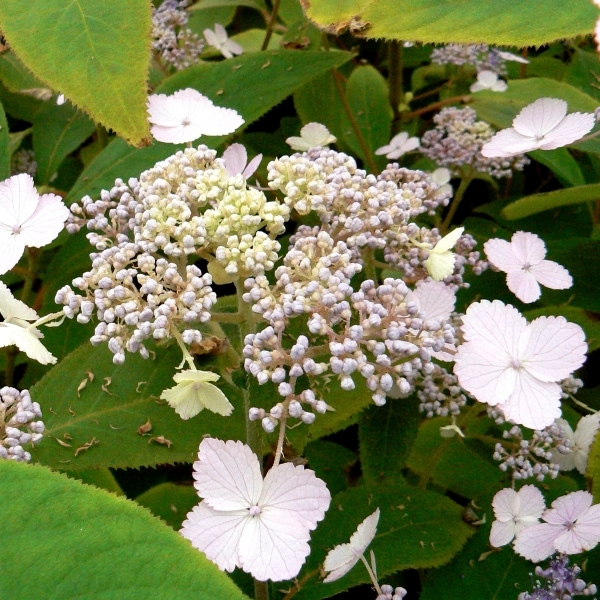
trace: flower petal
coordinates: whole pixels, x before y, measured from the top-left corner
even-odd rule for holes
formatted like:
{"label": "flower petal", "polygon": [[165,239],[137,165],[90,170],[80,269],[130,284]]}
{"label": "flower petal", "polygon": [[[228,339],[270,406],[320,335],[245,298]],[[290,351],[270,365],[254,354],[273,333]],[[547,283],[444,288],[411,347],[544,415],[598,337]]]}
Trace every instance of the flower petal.
{"label": "flower petal", "polygon": [[533,265],[540,263],[545,258],[546,252],[545,244],[541,238],[531,232],[517,231],[511,236],[511,248],[515,256],[522,266]]}
{"label": "flower petal", "polygon": [[567,103],[563,100],[552,98],[539,98],[531,104],[522,109],[513,121],[513,128],[522,135],[540,139],[554,129],[565,117],[567,113]]}
{"label": "flower petal", "polygon": [[551,289],[567,289],[572,286],[573,280],[567,269],[554,261],[544,260],[538,264],[531,266],[530,271],[540,284]]}
{"label": "flower petal", "polygon": [[593,497],[589,492],[580,490],[557,498],[551,505],[551,508],[545,511],[543,515],[544,521],[556,525],[569,526],[585,514],[592,505]]}
{"label": "flower petal", "polygon": [[294,150],[301,152],[307,151],[312,147],[306,140],[301,137],[295,136],[291,136],[286,139],[286,143]]}
{"label": "flower petal", "polygon": [[18,263],[24,253],[25,245],[21,236],[19,235],[14,235],[12,231],[4,230],[0,230],[0,275],[6,273]]}
{"label": "flower petal", "polygon": [[248,163],[242,174],[246,179],[252,176],[258,168],[262,160],[263,156],[262,154],[258,154]]}
{"label": "flower petal", "polygon": [[524,529],[517,534],[514,544],[514,549],[516,553],[533,562],[538,562],[547,558],[555,552],[554,541],[557,537],[563,533],[564,527],[560,525],[553,525],[546,523],[540,523]]}
{"label": "flower petal", "polygon": [[247,152],[245,148],[242,144],[236,143],[231,145],[224,151],[223,156],[227,173],[231,177],[242,173],[247,163]]}
{"label": "flower petal", "polygon": [[568,115],[551,131],[545,135],[543,142],[540,148],[544,150],[549,150],[565,146],[578,140],[589,132],[594,126],[596,122],[594,114],[590,113],[580,113],[576,112]]}
{"label": "flower petal", "polygon": [[541,295],[541,289],[534,275],[525,270],[507,272],[506,279],[507,287],[518,299],[525,303],[531,303],[537,301]]}
{"label": "flower petal", "polygon": [[530,484],[524,486],[519,490],[518,495],[519,507],[518,514],[521,519],[525,518],[540,519],[545,509],[545,500],[540,490],[535,486]]}
{"label": "flower petal", "polygon": [[13,176],[0,183],[0,223],[6,228],[12,231],[13,226],[20,226],[34,213],[38,205],[39,196],[35,187],[33,178],[27,174],[22,173]]}
{"label": "flower petal", "polygon": [[496,268],[506,273],[521,270],[523,266],[523,262],[516,256],[511,243],[498,238],[493,238],[484,243],[484,248],[488,261]]}
{"label": "flower petal", "polygon": [[424,313],[426,321],[436,320],[442,322],[447,321],[454,310],[456,299],[454,291],[446,285],[440,282],[432,281],[418,281],[414,291],[409,291],[406,297],[407,303],[411,301],[416,303],[422,313]]}
{"label": "flower petal", "polygon": [[513,521],[505,522],[496,521],[492,523],[489,540],[491,545],[497,548],[505,545],[511,542],[515,535],[515,525]]}
{"label": "flower petal", "polygon": [[499,157],[509,157],[528,152],[537,149],[541,144],[534,139],[522,135],[512,128],[508,128],[500,131],[493,136],[490,140],[482,146],[481,153],[484,157],[490,158]]}
{"label": "flower petal", "polygon": [[0,323],[0,347],[4,347],[10,345],[15,345],[30,358],[37,361],[43,365],[56,363],[56,359],[45,347],[39,340],[37,333],[41,337],[41,333],[36,329],[26,329],[18,325],[7,323]]}
{"label": "flower petal", "polygon": [[0,313],[4,318],[5,322],[15,318],[23,320],[35,321],[39,319],[39,317],[36,311],[26,305],[26,304],[15,298],[9,288],[2,282],[0,282]]}
{"label": "flower petal", "polygon": [[35,212],[21,225],[21,231],[19,235],[27,247],[34,247],[39,248],[48,244],[54,240],[64,228],[64,224],[68,217],[70,211],[64,204],[61,198],[54,194],[45,194],[40,197]]}
{"label": "flower petal", "polygon": [[322,582],[328,583],[339,579],[349,572],[360,559],[360,555],[349,542],[334,547],[327,555],[322,569],[330,573]]}

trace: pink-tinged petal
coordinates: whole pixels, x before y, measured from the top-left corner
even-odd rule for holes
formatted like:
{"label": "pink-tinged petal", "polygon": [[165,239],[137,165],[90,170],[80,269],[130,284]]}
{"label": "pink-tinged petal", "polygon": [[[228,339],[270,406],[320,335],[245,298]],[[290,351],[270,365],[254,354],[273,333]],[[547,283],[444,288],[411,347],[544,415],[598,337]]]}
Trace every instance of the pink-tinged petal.
{"label": "pink-tinged petal", "polygon": [[201,442],[199,452],[199,461],[194,463],[194,485],[200,495],[212,508],[222,511],[245,509],[257,504],[262,488],[262,478],[259,462],[256,456],[247,445],[230,440],[226,442],[210,438],[206,438]]}
{"label": "pink-tinged petal", "polygon": [[6,322],[14,318],[25,320],[35,321],[39,319],[39,317],[36,311],[26,305],[26,304],[15,298],[9,288],[2,282],[0,282],[0,313]]}
{"label": "pink-tinged petal", "polygon": [[260,581],[282,581],[292,579],[298,574],[310,551],[308,531],[295,519],[289,515],[282,515],[279,511],[271,512],[267,507],[259,516],[249,520],[239,541],[238,552],[243,570],[251,574],[256,579]]}
{"label": "pink-tinged petal", "polygon": [[219,44],[223,44],[228,41],[228,35],[224,26],[216,22],[215,27],[215,32],[216,40],[217,38]]}
{"label": "pink-tinged petal", "polygon": [[69,215],[69,210],[64,204],[62,200],[59,196],[52,194],[45,194],[40,197],[39,202],[35,211],[21,226],[21,231],[19,235],[26,246],[39,248],[48,244],[54,240],[64,228],[64,224]]}
{"label": "pink-tinged petal", "polygon": [[518,271],[522,269],[523,265],[522,261],[517,258],[510,243],[504,240],[497,238],[493,238],[484,243],[484,248],[488,261],[496,268],[506,273],[514,271]]}
{"label": "pink-tinged petal", "polygon": [[376,156],[377,155],[386,155],[391,152],[395,151],[395,147],[390,144],[391,145],[386,145],[379,148],[375,151]]}
{"label": "pink-tinged petal", "polygon": [[287,514],[303,523],[304,527],[311,530],[315,528],[318,521],[322,520],[331,500],[331,495],[324,482],[315,476],[314,472],[301,466],[294,466],[290,462],[271,469],[266,475],[259,503],[261,507],[270,507],[270,514],[281,513],[283,519]]}
{"label": "pink-tinged petal", "polygon": [[234,176],[242,173],[247,163],[247,152],[245,148],[242,144],[236,143],[228,147],[223,154],[223,159],[225,162],[226,171],[229,176]]}
{"label": "pink-tinged petal", "polygon": [[518,513],[521,520],[530,518],[536,520],[540,519],[545,509],[545,501],[543,496],[539,489],[533,485],[526,485],[518,491],[519,506],[520,504]]}
{"label": "pink-tinged petal", "polygon": [[530,137],[526,137],[518,133],[515,129],[509,128],[500,131],[493,136],[490,141],[483,145],[480,153],[485,157],[491,158],[498,157],[510,157],[537,149],[540,143]]}
{"label": "pink-tinged petal", "polygon": [[247,179],[253,175],[258,168],[262,160],[263,156],[262,154],[259,154],[253,158],[248,164],[244,170],[242,174]]}
{"label": "pink-tinged petal", "polygon": [[551,289],[567,289],[572,286],[573,280],[567,269],[553,261],[543,260],[539,264],[533,265],[530,269],[531,273],[541,285]]}
{"label": "pink-tinged petal", "polygon": [[514,254],[518,261],[524,266],[537,264],[545,258],[546,252],[545,244],[541,238],[531,232],[517,231],[511,236],[511,247]]}
{"label": "pink-tinged petal", "polygon": [[454,373],[458,378],[460,385],[474,396],[478,401],[487,403],[493,406],[508,399],[515,389],[516,370],[509,366],[507,355],[498,356],[494,349],[490,349],[485,341],[478,340],[460,345],[455,356]]}
{"label": "pink-tinged petal", "polygon": [[174,111],[171,101],[171,97],[164,94],[156,94],[148,97],[147,109],[150,123],[157,126],[169,128],[181,125],[182,120],[185,116],[178,111]]}
{"label": "pink-tinged petal", "polygon": [[505,545],[511,542],[515,535],[515,525],[513,521],[506,522],[494,521],[491,528],[489,541],[492,546],[497,548]]}
{"label": "pink-tinged petal", "polygon": [[579,421],[573,436],[574,443],[581,449],[588,451],[594,440],[600,426],[600,414],[596,413],[582,417]]}
{"label": "pink-tinged petal", "polygon": [[0,224],[12,232],[14,226],[20,226],[32,215],[38,206],[39,196],[35,187],[33,179],[29,174],[20,174],[11,177],[0,183]]}
{"label": "pink-tinged petal", "polygon": [[203,31],[204,38],[205,36],[206,41],[209,45],[218,49],[220,45],[220,42],[215,32],[208,28]]}
{"label": "pink-tinged petal", "polygon": [[600,505],[592,506],[577,519],[573,531],[578,538],[578,542],[582,550],[590,550],[596,546],[600,541]]}
{"label": "pink-tinged petal", "polygon": [[557,126],[564,118],[567,113],[567,103],[563,100],[551,98],[539,98],[539,99],[522,109],[513,121],[513,126],[516,131],[522,135],[533,137],[543,137]]}
{"label": "pink-tinged petal", "polygon": [[585,515],[592,505],[593,497],[588,491],[577,491],[558,498],[551,504],[551,508],[546,510],[543,515],[543,519],[548,523],[567,527]]}
{"label": "pink-tinged petal", "polygon": [[580,326],[569,322],[563,316],[555,317],[538,317],[529,325],[526,332],[521,341],[521,346],[519,354],[524,367],[529,373],[541,381],[550,382],[557,382],[567,377],[584,364],[587,347],[585,340],[585,334]]}
{"label": "pink-tinged petal", "polygon": [[541,289],[535,277],[530,273],[524,270],[507,273],[506,278],[507,287],[518,299],[525,303],[532,303],[539,299],[541,295]]}
{"label": "pink-tinged petal", "polygon": [[214,105],[194,114],[192,123],[201,130],[201,135],[220,136],[231,134],[244,123],[244,119],[233,109],[218,107]]}
{"label": "pink-tinged petal", "polygon": [[492,504],[496,520],[503,522],[512,521],[517,511],[518,497],[518,492],[510,488],[504,488],[496,493],[493,499]]}
{"label": "pink-tinged petal", "polygon": [[440,282],[432,281],[419,281],[414,291],[409,291],[406,297],[407,302],[411,301],[416,303],[420,311],[424,313],[426,321],[435,320],[443,322],[448,320],[455,307],[456,299],[454,291],[444,284]]}
{"label": "pink-tinged petal", "polygon": [[202,502],[188,513],[180,531],[181,535],[189,540],[195,548],[205,553],[208,558],[217,564],[220,569],[231,572],[237,567],[242,567],[238,553],[238,544],[245,527],[249,520],[247,511],[218,512],[209,507],[205,502]]}
{"label": "pink-tinged petal", "polygon": [[323,567],[323,569],[329,573],[323,582],[328,583],[339,579],[350,571],[360,559],[360,555],[357,551],[350,543],[335,546],[327,555]]}
{"label": "pink-tinged petal", "polygon": [[236,55],[241,55],[243,52],[243,48],[240,44],[230,39],[225,43],[224,49],[227,49],[231,54]]}
{"label": "pink-tinged petal", "polygon": [[21,236],[12,234],[12,231],[0,230],[0,275],[4,274],[14,267],[19,261],[23,254],[25,249],[25,245]]}
{"label": "pink-tinged petal", "polygon": [[587,134],[594,126],[596,122],[595,117],[593,113],[573,113],[568,115],[551,131],[547,133],[542,141],[544,143],[539,147],[543,150],[549,150],[565,146],[578,140]]}
{"label": "pink-tinged petal", "polygon": [[531,375],[523,369],[515,370],[517,375],[513,393],[502,403],[501,408],[506,418],[531,429],[541,430],[550,425],[561,415],[560,403],[561,389],[558,384],[542,382]]}
{"label": "pink-tinged petal", "polygon": [[378,507],[376,511],[364,519],[358,526],[356,531],[352,535],[350,539],[350,544],[361,555],[371,543],[375,536],[380,516],[380,511]]}
{"label": "pink-tinged petal", "polygon": [[538,562],[547,558],[555,553],[554,540],[564,532],[564,527],[560,525],[553,525],[545,523],[541,523],[525,528],[517,534],[514,544],[514,549],[516,553],[533,562]]}

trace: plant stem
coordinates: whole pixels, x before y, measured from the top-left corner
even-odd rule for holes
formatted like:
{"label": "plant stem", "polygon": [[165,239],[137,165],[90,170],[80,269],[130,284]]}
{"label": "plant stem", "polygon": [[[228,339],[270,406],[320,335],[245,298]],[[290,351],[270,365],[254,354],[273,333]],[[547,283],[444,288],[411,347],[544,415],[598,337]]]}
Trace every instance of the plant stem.
{"label": "plant stem", "polygon": [[396,40],[391,40],[388,46],[388,60],[389,78],[388,76],[389,92],[388,97],[393,113],[393,118],[391,126],[391,136],[396,135],[399,131],[402,118],[402,114],[399,109],[402,93],[402,43]]}
{"label": "plant stem", "polygon": [[377,578],[364,556],[364,554],[361,554],[360,558],[363,563],[365,566],[368,572],[372,582],[378,594],[379,595],[383,594],[382,593],[381,589],[378,583]]}
{"label": "plant stem", "polygon": [[273,468],[277,467],[280,463],[283,452],[283,446],[285,438],[287,415],[287,402],[284,406],[284,412],[279,422],[280,431],[279,432],[278,441],[275,453]]}
{"label": "plant stem", "polygon": [[363,263],[363,267],[364,273],[367,279],[371,279],[375,283],[377,283],[377,278],[375,265],[374,252],[373,248],[367,248],[362,252]]}
{"label": "plant stem", "polygon": [[15,362],[18,351],[15,346],[11,346],[6,349],[5,380],[3,385],[10,386],[14,386],[14,378]]}
{"label": "plant stem", "polygon": [[269,595],[268,586],[267,582],[262,582],[254,579],[254,592],[255,600],[269,600]]}
{"label": "plant stem", "polygon": [[226,323],[239,324],[243,322],[243,316],[239,312],[231,313],[221,313],[217,312],[211,314],[211,320],[220,323]]}
{"label": "plant stem", "polygon": [[445,99],[440,101],[432,104],[420,109],[408,113],[403,117],[407,120],[411,119],[418,116],[434,111],[447,105],[457,103],[466,103],[470,102],[471,98],[469,95],[463,95]]}
{"label": "plant stem", "polygon": [[276,22],[278,12],[281,0],[274,0],[273,7],[270,17],[267,24],[266,32],[261,49],[263,51],[267,50],[272,35],[274,26]]}
{"label": "plant stem", "polygon": [[177,342],[183,355],[183,357],[188,364],[191,370],[197,370],[193,358],[186,347],[182,337],[176,327],[171,327],[170,332],[173,337]]}
{"label": "plant stem", "polygon": [[447,213],[439,229],[441,234],[444,235],[447,231],[459,207],[465,193],[473,178],[471,169],[470,169],[462,178],[458,189],[452,200]]}
{"label": "plant stem", "polygon": [[378,174],[378,170],[373,158],[350,106],[347,99],[342,83],[342,76],[336,69],[332,69],[333,77],[335,85],[345,112],[350,122],[351,126],[363,153],[366,163],[373,174]]}
{"label": "plant stem", "polygon": [[27,264],[27,270],[24,276],[24,285],[21,292],[21,301],[28,305],[35,280],[38,261],[41,253],[36,249],[30,248],[26,248]]}

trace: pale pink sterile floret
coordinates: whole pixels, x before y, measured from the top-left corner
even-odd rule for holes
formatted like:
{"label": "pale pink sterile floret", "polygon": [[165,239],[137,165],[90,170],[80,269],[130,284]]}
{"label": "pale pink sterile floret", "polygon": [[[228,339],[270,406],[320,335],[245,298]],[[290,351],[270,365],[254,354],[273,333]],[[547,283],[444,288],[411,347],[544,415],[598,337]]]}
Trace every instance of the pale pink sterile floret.
{"label": "pale pink sterile floret", "polygon": [[551,289],[569,289],[574,281],[567,270],[559,264],[553,261],[545,260],[546,250],[544,242],[536,235],[529,232],[519,231],[513,234],[510,242],[496,238],[488,240],[483,246],[489,261],[493,266],[507,274],[506,280],[508,288],[524,303],[530,303],[538,300],[541,295],[540,284]]}
{"label": "pale pink sterile floret", "polygon": [[539,489],[532,485],[526,485],[517,492],[510,488],[506,488],[496,493],[492,502],[495,518],[491,528],[490,537],[490,544],[495,547],[500,547],[510,543],[517,534],[524,529],[538,523],[545,508],[545,501]]}
{"label": "pale pink sterile floret", "polygon": [[4,274],[17,264],[24,252],[26,247],[40,248],[52,242],[62,230],[70,212],[59,196],[52,194],[38,195],[33,179],[30,175],[22,173],[11,177],[0,183],[0,274]]}
{"label": "pale pink sterile floret", "polygon": [[567,115],[567,103],[563,100],[552,98],[540,98],[520,111],[513,121],[513,127],[499,131],[493,138],[482,147],[481,154],[485,157],[491,158],[498,157],[509,157],[539,149],[544,150],[549,150],[565,146],[578,140],[584,136],[594,127],[595,117],[593,113],[574,113]]}
{"label": "pale pink sterile floret", "polygon": [[249,163],[246,149],[242,144],[236,143],[228,147],[223,154],[223,159],[225,162],[225,167],[228,175],[232,177],[241,173],[245,179],[249,178],[257,169],[262,159],[263,155],[259,154],[253,158]]}
{"label": "pale pink sterile floret", "polygon": [[560,401],[562,392],[559,383],[584,363],[587,346],[584,333],[580,326],[569,322],[563,317],[538,317],[530,325],[517,309],[498,300],[491,302],[485,300],[470,305],[462,320],[464,343],[459,346],[456,353],[454,371],[462,387],[469,392],[479,401],[498,407],[507,419],[532,429],[542,429],[553,423],[561,414]]}
{"label": "pale pink sterile floret", "polygon": [[283,581],[296,576],[310,551],[309,545],[310,533],[323,518],[331,499],[324,482],[316,477],[313,471],[288,463],[272,468],[263,480],[258,459],[248,446],[234,441],[225,442],[208,438],[200,444],[199,461],[194,463],[195,486],[203,501],[188,514],[180,533],[223,570],[231,571],[238,566],[259,580]]}
{"label": "pale pink sterile floret", "polygon": [[547,558],[556,552],[567,554],[574,554],[593,549],[600,541],[600,505],[592,506],[593,498],[589,492],[583,491],[576,491],[559,498],[552,503],[551,508],[546,510],[542,516],[543,523],[537,524],[520,531],[516,536],[514,548],[517,553],[531,561],[538,562]]}

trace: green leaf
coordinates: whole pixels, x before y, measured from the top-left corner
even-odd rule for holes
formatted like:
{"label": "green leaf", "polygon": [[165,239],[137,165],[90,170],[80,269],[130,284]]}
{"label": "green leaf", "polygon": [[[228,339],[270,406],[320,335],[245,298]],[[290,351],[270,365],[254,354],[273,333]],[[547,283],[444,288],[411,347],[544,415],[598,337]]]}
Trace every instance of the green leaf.
{"label": "green leaf", "polygon": [[202,39],[204,30],[208,28],[214,29],[216,22],[225,26],[230,24],[234,17],[236,12],[236,6],[229,4],[222,5],[217,7],[213,6],[204,7],[204,2],[200,1],[189,8],[194,10],[190,12],[187,27],[198,35]]}
{"label": "green leaf", "polygon": [[0,28],[17,56],[36,77],[56,91],[62,93],[94,119],[134,144],[138,144],[150,134],[146,112],[146,83],[150,57],[149,40],[151,22],[150,5],[146,0],[102,0],[40,0],[24,3],[20,0],[3,0],[0,4]]}
{"label": "green leaf", "polygon": [[400,399],[388,399],[387,403],[381,407],[373,406],[362,412],[359,421],[359,435],[361,467],[366,481],[371,484],[375,484],[385,479],[396,478],[401,475],[412,445],[417,436],[419,424],[419,415],[417,402],[415,398]]}
{"label": "green leaf", "polygon": [[[386,81],[377,69],[369,65],[357,67],[350,76],[346,84],[346,93],[349,106],[368,147],[372,155],[377,148],[389,143],[392,118],[392,110],[388,101],[388,91]],[[348,120],[344,118],[344,140],[356,155],[365,160],[364,152]],[[389,161],[384,156],[375,158],[378,164],[382,169]]]}
{"label": "green leaf", "polygon": [[36,179],[41,183],[48,184],[66,156],[80,146],[95,130],[95,125],[86,115],[75,108],[69,103],[60,106],[50,103],[37,114],[33,129],[33,147],[38,167]]}
{"label": "green leaf", "polygon": [[13,133],[9,133],[9,140],[8,151],[11,156],[19,149],[22,142],[26,137],[32,133],[33,128],[28,128],[21,131]]}
{"label": "green leaf", "polygon": [[378,576],[384,577],[400,570],[419,568],[437,567],[448,562],[461,548],[475,531],[461,520],[462,507],[440,494],[410,486],[401,481],[387,482],[385,486],[376,485],[353,488],[334,497],[325,519],[315,531],[311,545],[312,551],[298,578],[301,588],[294,596],[295,600],[316,600],[333,596],[353,586],[370,581],[364,566],[359,563],[346,575],[338,581],[323,584],[319,574],[327,550],[338,544],[347,543],[359,524],[379,506],[381,513],[377,533],[370,547],[376,555]]}
{"label": "green leaf", "polygon": [[[593,113],[598,106],[598,101],[576,88],[566,83],[541,77],[528,79],[510,80],[507,91],[500,94],[486,91],[473,94],[471,106],[477,113],[479,118],[499,128],[511,127],[514,117],[527,105],[542,97],[558,98],[566,101],[568,105],[568,112],[582,112]],[[584,142],[574,143],[571,147],[589,152],[600,153],[600,141],[596,138]]]}
{"label": "green leaf", "polygon": [[592,480],[592,489],[591,489],[594,499],[594,503],[600,502],[600,436],[597,435],[594,440],[590,449],[589,454],[586,472],[586,477]]}
{"label": "green leaf", "polygon": [[[233,417],[225,418],[205,410],[191,420],[183,421],[159,396],[163,390],[174,385],[172,379],[182,355],[176,346],[160,351],[156,360],[144,360],[138,355],[128,355],[125,365],[117,366],[112,363],[112,355],[105,345],[96,348],[86,343],[55,366],[31,390],[31,395],[43,408],[46,430],[43,439],[33,451],[35,459],[51,467],[65,470],[101,467],[136,467],[161,463],[192,462],[204,433],[224,439],[245,439],[245,431],[241,399],[235,388],[220,380],[219,385],[235,408]],[[152,426],[149,435],[142,435],[136,430],[149,420]],[[173,443],[170,447],[151,439],[162,436]],[[88,380],[78,397],[77,389],[84,380]],[[91,446],[86,450],[78,450],[91,442]],[[93,374],[93,381],[89,381],[88,372]],[[58,439],[71,445],[65,447]]]}
{"label": "green leaf", "polygon": [[188,11],[193,14],[198,11],[201,11],[213,8],[226,7],[235,7],[242,6],[254,9],[258,11],[265,11],[264,3],[260,2],[256,2],[253,0],[202,0],[188,7]]}
{"label": "green leaf", "polygon": [[179,485],[168,482],[163,483],[151,488],[135,498],[135,502],[147,508],[155,515],[164,521],[175,530],[179,530],[188,513],[200,500],[197,492],[193,486],[189,485]]}
{"label": "green leaf", "polygon": [[593,52],[586,51],[576,47],[571,48],[572,55],[570,64],[566,68],[564,81],[586,93],[593,98],[600,102],[600,89],[598,89],[598,55],[595,51]]}
{"label": "green leaf", "polygon": [[600,199],[600,183],[597,183],[567,188],[554,191],[527,196],[509,204],[502,211],[502,216],[509,220],[514,220],[524,218],[545,211],[554,209],[565,206],[593,201]]}
{"label": "green leaf", "polygon": [[0,104],[0,181],[9,177],[11,173],[11,157],[12,153],[10,149],[10,139],[8,125],[2,104]]}
{"label": "green leaf", "polygon": [[517,9],[511,0],[413,0],[302,0],[307,16],[331,33],[339,33],[349,25],[352,32],[365,37],[417,41],[427,43],[482,43],[518,46],[530,46],[541,45],[554,40],[590,34],[599,13],[588,0],[571,0],[567,12],[559,0],[521,0]]}
{"label": "green leaf", "polygon": [[[265,30],[256,28],[252,28],[235,35],[230,38],[242,46],[244,52],[258,52],[262,51],[262,46],[265,36]],[[270,39],[268,49],[271,50],[275,50],[279,47],[282,37],[280,34],[274,33]]]}
{"label": "green leaf", "polygon": [[586,341],[588,345],[588,351],[591,352],[600,348],[600,321],[598,315],[573,306],[547,306],[542,308],[526,311],[522,314],[530,321],[541,316],[562,316],[568,320],[581,326],[586,335]]}
{"label": "green leaf", "polygon": [[315,471],[316,475],[325,481],[332,496],[347,489],[350,482],[350,471],[357,462],[357,456],[354,452],[339,444],[324,440],[317,440],[308,444],[304,451],[304,456],[308,461],[308,467]]}
{"label": "green leaf", "polygon": [[124,495],[124,493],[111,471],[107,468],[101,468],[97,469],[86,469],[78,471],[72,471],[65,473],[70,477],[78,480],[84,483],[100,488],[118,495]]}
{"label": "green leaf", "polygon": [[569,186],[576,186],[585,185],[586,182],[578,163],[566,148],[558,148],[553,150],[538,150],[529,153],[529,157],[549,168],[556,176],[562,185]]}
{"label": "green leaf", "polygon": [[[80,600],[118,598],[122,600],[179,600],[186,598],[243,599],[243,595],[227,576],[178,534],[133,502],[78,482],[39,466],[3,461],[0,465],[0,495],[4,498],[26,498],[26,501],[14,501],[4,515],[0,538],[3,547],[19,548],[18,552],[5,553],[0,578],[0,596],[4,598]],[[25,555],[29,564],[35,565],[35,578],[22,564]]]}

